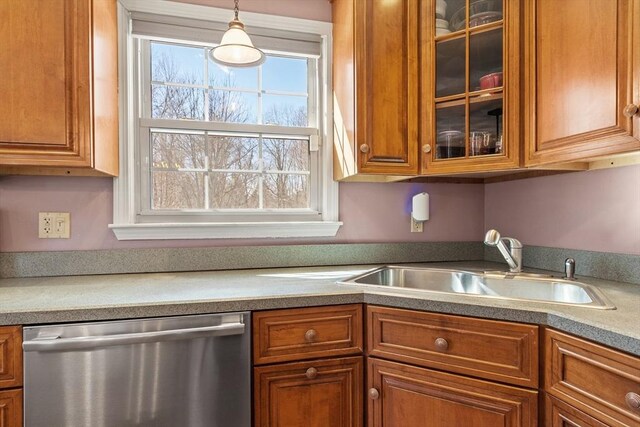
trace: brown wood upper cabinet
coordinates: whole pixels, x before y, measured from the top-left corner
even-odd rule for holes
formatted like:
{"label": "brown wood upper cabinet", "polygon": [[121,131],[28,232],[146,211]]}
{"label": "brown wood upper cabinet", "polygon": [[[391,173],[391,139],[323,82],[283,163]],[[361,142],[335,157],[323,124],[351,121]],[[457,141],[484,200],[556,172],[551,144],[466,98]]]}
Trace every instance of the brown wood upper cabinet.
{"label": "brown wood upper cabinet", "polygon": [[116,0],[2,0],[0,4],[0,41],[0,91],[2,98],[0,105],[0,173],[25,174],[118,175],[117,39]]}
{"label": "brown wood upper cabinet", "polygon": [[640,0],[532,0],[526,2],[525,19],[526,35],[525,50],[526,66],[525,73],[526,87],[525,92],[526,166],[586,159],[631,151],[640,150],[640,89]]}
{"label": "brown wood upper cabinet", "polygon": [[418,153],[419,87],[418,34],[419,0],[382,1],[378,0],[333,0],[333,80],[334,146],[334,178],[339,179],[355,178],[362,174],[403,175],[416,175],[418,171]]}
{"label": "brown wood upper cabinet", "polygon": [[520,53],[522,0],[425,0],[421,9],[421,127],[421,175],[517,169],[520,165],[521,124],[520,119]]}

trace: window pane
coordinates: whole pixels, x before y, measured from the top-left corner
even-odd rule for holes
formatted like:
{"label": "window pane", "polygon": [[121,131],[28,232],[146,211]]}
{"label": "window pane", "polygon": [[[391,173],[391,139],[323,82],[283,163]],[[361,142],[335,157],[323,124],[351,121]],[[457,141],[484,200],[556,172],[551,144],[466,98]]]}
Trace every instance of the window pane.
{"label": "window pane", "polygon": [[153,164],[154,168],[206,169],[205,139],[204,135],[152,132],[151,135],[151,145]]}
{"label": "window pane", "polygon": [[246,123],[257,124],[257,118],[258,94],[233,91],[210,90],[209,94],[210,98],[209,115],[210,120],[215,121],[235,123]]}
{"label": "window pane", "polygon": [[289,126],[297,126],[304,127],[308,126],[307,103],[307,98],[298,96],[263,95],[263,123],[267,124]]}
{"label": "window pane", "polygon": [[269,138],[263,138],[263,150],[264,170],[293,171],[309,171],[309,142],[306,140],[297,140]]}
{"label": "window pane", "polygon": [[211,207],[215,209],[255,209],[259,208],[259,175],[251,173],[212,173],[210,177],[210,189]]}
{"label": "window pane", "polygon": [[187,84],[204,85],[204,56],[205,52],[204,48],[189,47],[176,45],[151,42],[151,68],[152,80],[159,82],[166,82]]}
{"label": "window pane", "polygon": [[171,86],[152,85],[152,118],[173,119],[187,119],[204,120],[204,90],[196,88]]}
{"label": "window pane", "polygon": [[211,153],[211,169],[242,170],[259,170],[259,142],[258,138],[230,136],[219,136],[215,135],[209,137]]}
{"label": "window pane", "polygon": [[193,172],[152,172],[152,179],[153,194],[152,205],[152,209],[203,209],[205,200],[204,191],[204,174]]}
{"label": "window pane", "polygon": [[258,90],[258,67],[242,68],[226,67],[209,60],[209,85],[215,87],[225,87]]}
{"label": "window pane", "polygon": [[273,209],[296,208],[309,208],[309,181],[307,175],[279,174],[265,174],[264,183],[264,207]]}
{"label": "window pane", "polygon": [[265,63],[262,65],[263,81],[264,90],[281,91],[303,93],[308,93],[308,83],[307,58],[287,58],[272,56],[267,56]]}

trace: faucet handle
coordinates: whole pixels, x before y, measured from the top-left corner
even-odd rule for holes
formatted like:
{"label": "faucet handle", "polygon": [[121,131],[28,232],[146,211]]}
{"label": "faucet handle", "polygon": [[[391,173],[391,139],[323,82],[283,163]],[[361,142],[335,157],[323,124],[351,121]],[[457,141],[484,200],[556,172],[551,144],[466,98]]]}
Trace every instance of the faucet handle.
{"label": "faucet handle", "polygon": [[575,280],[575,259],[571,258],[567,258],[566,260],[565,258],[565,274],[564,279],[573,280]]}

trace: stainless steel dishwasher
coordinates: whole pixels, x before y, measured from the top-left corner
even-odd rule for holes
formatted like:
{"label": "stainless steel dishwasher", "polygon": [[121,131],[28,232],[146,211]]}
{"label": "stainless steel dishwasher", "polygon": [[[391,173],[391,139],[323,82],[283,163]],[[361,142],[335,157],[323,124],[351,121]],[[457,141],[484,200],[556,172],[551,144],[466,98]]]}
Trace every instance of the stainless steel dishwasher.
{"label": "stainless steel dishwasher", "polygon": [[24,403],[25,427],[125,427],[130,426],[179,427],[249,427],[251,422],[250,332],[249,313],[222,314],[172,317],[150,319],[25,327],[23,344],[24,356]]}

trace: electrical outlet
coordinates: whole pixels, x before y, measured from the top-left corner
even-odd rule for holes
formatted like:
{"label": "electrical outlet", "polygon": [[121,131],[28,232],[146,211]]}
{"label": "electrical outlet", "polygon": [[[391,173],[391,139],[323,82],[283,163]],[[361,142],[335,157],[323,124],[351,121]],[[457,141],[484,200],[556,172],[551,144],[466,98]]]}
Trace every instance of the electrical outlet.
{"label": "electrical outlet", "polygon": [[39,212],[39,227],[38,234],[39,238],[70,238],[70,214],[61,212]]}
{"label": "electrical outlet", "polygon": [[423,222],[419,221],[416,221],[411,215],[411,231],[412,233],[419,232],[423,232]]}

